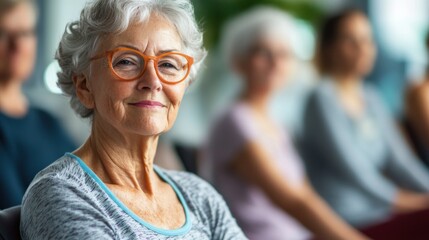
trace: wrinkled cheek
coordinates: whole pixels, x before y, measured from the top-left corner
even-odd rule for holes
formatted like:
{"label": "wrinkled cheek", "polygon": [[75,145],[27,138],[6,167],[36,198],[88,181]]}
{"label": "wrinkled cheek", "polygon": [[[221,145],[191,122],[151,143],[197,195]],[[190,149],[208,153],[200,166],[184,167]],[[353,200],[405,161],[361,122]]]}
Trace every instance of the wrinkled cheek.
{"label": "wrinkled cheek", "polygon": [[168,109],[166,117],[166,126],[164,131],[167,131],[171,129],[174,124],[175,121],[177,117],[178,111],[180,107],[181,101],[177,101],[177,102],[171,104]]}
{"label": "wrinkled cheek", "polygon": [[110,95],[103,92],[109,92],[107,91],[99,91],[101,92],[96,95],[98,95],[95,99],[94,103],[95,107],[95,110],[101,113],[106,118],[111,118],[115,119],[119,117],[116,115],[121,115],[120,113],[121,109],[115,103]]}
{"label": "wrinkled cheek", "polygon": [[170,130],[173,126],[177,117],[181,103],[185,93],[187,86],[188,83],[184,82],[180,84],[166,87],[164,91],[169,101],[169,104],[166,117],[166,125],[164,131],[166,131]]}
{"label": "wrinkled cheek", "polygon": [[126,121],[127,116],[126,115],[125,107],[121,102],[114,99],[109,99],[105,102],[107,102],[106,106],[107,110],[109,113],[109,117],[116,119],[116,120],[121,122]]}

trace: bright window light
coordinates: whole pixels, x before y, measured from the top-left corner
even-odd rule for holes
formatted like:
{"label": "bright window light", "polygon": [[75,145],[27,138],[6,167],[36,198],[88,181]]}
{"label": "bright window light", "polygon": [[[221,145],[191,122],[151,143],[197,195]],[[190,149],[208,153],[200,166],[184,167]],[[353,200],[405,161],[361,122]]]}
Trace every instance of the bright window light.
{"label": "bright window light", "polygon": [[60,67],[57,61],[55,60],[48,65],[44,73],[44,81],[45,85],[50,92],[57,94],[62,94],[62,91],[57,85],[58,76],[57,78],[57,72],[60,71]]}

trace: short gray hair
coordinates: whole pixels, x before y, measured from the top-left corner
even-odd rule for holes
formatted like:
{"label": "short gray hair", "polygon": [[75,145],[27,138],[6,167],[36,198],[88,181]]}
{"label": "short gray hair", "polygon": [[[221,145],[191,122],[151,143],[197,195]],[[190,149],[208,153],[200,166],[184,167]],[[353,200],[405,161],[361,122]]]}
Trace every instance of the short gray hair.
{"label": "short gray hair", "polygon": [[292,52],[297,56],[297,49],[296,26],[294,18],[282,10],[269,6],[257,6],[235,17],[231,20],[227,22],[223,29],[221,44],[222,44],[222,50],[225,62],[232,65],[235,60],[240,59],[246,56],[257,41],[264,37],[273,35],[282,38],[289,47]]}
{"label": "short gray hair", "polygon": [[206,51],[203,47],[203,35],[198,26],[195,19],[193,7],[189,0],[96,0],[87,4],[82,11],[80,16],[80,20],[69,23],[62,37],[55,57],[58,61],[61,69],[58,73],[58,85],[65,94],[71,97],[70,104],[77,114],[84,118],[92,116],[93,110],[85,107],[76,96],[76,89],[72,79],[74,74],[81,74],[88,68],[91,55],[99,42],[103,35],[111,33],[119,33],[125,31],[133,21],[142,22],[147,21],[150,15],[156,13],[168,20],[174,25],[183,43],[185,53],[191,55],[194,59],[194,63],[189,77],[189,81],[193,81],[206,55]]}

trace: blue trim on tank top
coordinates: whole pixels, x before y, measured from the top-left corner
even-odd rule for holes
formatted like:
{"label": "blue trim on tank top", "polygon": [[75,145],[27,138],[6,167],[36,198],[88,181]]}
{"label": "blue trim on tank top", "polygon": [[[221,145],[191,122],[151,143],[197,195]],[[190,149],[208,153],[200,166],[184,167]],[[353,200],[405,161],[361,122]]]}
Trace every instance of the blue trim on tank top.
{"label": "blue trim on tank top", "polygon": [[138,222],[149,229],[160,234],[168,236],[176,236],[185,234],[191,230],[192,226],[192,222],[190,216],[188,207],[186,202],[183,196],[179,190],[173,182],[156,166],[154,166],[154,171],[158,174],[160,178],[171,186],[179,199],[184,209],[185,215],[185,221],[184,225],[177,229],[169,230],[160,228],[153,225],[145,221],[138,216],[134,213],[117,198],[113,193],[101,180],[85,163],[84,161],[77,156],[71,153],[66,153],[66,155],[76,160],[81,167],[101,188],[121,209]]}

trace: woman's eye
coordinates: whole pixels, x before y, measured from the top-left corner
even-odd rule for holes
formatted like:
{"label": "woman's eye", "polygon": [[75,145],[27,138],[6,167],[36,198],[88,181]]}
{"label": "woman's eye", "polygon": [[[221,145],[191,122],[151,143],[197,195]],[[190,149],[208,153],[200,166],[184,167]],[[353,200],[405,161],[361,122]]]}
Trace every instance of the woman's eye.
{"label": "woman's eye", "polygon": [[117,65],[135,65],[135,64],[134,62],[127,59],[121,59],[123,60],[119,60],[116,64]]}
{"label": "woman's eye", "polygon": [[163,62],[165,63],[162,63],[158,66],[162,68],[173,69],[178,70],[178,69],[174,64],[167,62]]}

